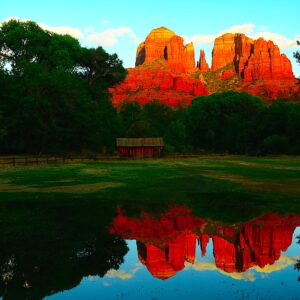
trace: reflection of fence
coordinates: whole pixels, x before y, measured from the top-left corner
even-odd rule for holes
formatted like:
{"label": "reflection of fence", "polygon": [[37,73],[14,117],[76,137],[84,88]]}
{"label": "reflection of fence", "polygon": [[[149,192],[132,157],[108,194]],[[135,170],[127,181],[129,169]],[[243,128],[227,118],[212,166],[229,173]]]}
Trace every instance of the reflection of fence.
{"label": "reflection of fence", "polygon": [[119,157],[116,156],[100,155],[78,156],[73,155],[69,156],[6,156],[0,157],[0,166],[7,165],[14,165],[12,166],[21,165],[30,165],[51,164],[56,164],[75,163],[99,161],[115,160]]}

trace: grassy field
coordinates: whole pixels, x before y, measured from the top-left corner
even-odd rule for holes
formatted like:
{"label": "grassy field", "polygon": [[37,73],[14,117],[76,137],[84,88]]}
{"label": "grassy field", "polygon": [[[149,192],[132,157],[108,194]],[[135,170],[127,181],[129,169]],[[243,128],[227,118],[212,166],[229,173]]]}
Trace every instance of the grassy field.
{"label": "grassy field", "polygon": [[7,168],[0,170],[0,194],[1,218],[2,222],[21,209],[30,215],[30,211],[43,211],[50,207],[55,207],[59,209],[73,210],[76,206],[96,209],[105,206],[113,206],[122,205],[130,212],[134,213],[142,209],[161,210],[171,205],[186,205],[192,208],[196,215],[227,221],[243,220],[270,210],[278,212],[291,212],[300,213],[300,157],[259,158],[232,156],[204,156],[199,158],[176,160],[167,159],[157,160],[116,161],[72,165]]}

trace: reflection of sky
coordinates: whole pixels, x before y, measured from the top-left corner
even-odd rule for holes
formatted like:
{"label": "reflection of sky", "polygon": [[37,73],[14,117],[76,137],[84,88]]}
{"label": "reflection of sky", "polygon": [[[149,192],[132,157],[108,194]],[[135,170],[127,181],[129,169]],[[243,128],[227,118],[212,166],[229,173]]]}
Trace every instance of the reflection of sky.
{"label": "reflection of sky", "polygon": [[84,278],[79,286],[69,291],[57,294],[48,298],[52,300],[67,299],[144,299],[300,299],[299,291],[300,285],[297,279],[300,274],[294,270],[294,265],[297,259],[300,255],[300,246],[296,242],[296,236],[300,234],[300,227],[298,227],[294,233],[292,244],[286,252],[282,253],[280,260],[273,265],[263,268],[255,267],[243,273],[233,273],[229,274],[216,268],[214,262],[212,244],[211,240],[207,248],[207,254],[205,258],[201,258],[201,252],[198,245],[196,255],[197,259],[194,265],[186,264],[186,268],[169,279],[164,281],[152,277],[146,268],[139,261],[137,256],[136,241],[127,241],[130,250],[125,257],[125,262],[118,271],[112,270],[108,272],[104,278]]}

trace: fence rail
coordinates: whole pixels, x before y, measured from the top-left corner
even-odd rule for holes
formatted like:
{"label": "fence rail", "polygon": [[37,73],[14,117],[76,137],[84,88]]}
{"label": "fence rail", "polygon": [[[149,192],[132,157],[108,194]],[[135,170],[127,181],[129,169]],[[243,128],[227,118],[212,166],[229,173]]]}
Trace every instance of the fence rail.
{"label": "fence rail", "polygon": [[76,163],[86,162],[101,161],[105,161],[114,160],[118,159],[118,156],[99,155],[87,156],[55,156],[50,155],[46,156],[0,156],[0,166],[6,165],[10,165],[14,166],[19,165],[30,165],[51,164],[55,164]]}
{"label": "fence rail", "polygon": [[[83,163],[101,161],[111,161],[124,159],[135,160],[144,159],[146,160],[154,158],[143,158],[141,157],[131,158],[122,158],[117,155],[90,155],[86,156],[76,155],[61,156],[49,155],[27,156],[21,155],[11,155],[9,156],[0,156],[0,167],[4,166],[31,165],[54,164],[52,165],[58,164],[62,164]],[[203,157],[210,156],[209,154],[172,154],[166,155],[160,158],[155,158],[156,159],[182,159],[199,158]]]}

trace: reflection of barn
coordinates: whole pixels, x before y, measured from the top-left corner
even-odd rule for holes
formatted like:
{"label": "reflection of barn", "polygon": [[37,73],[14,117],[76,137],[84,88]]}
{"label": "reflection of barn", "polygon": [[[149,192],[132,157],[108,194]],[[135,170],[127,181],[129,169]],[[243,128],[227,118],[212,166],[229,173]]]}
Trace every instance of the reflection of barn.
{"label": "reflection of barn", "polygon": [[117,141],[117,147],[118,155],[122,157],[158,157],[162,156],[163,150],[163,138],[118,138]]}

